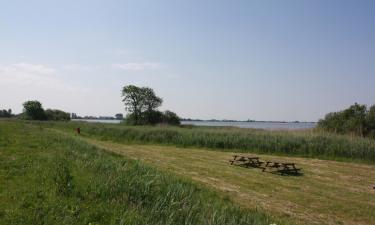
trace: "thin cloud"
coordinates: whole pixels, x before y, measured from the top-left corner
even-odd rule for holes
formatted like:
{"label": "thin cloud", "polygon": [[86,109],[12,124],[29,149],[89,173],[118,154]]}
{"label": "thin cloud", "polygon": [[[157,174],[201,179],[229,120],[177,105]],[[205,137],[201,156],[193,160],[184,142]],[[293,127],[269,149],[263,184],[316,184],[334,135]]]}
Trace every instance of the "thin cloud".
{"label": "thin cloud", "polygon": [[103,68],[103,66],[99,65],[91,65],[75,64],[69,64],[62,66],[62,69],[69,71],[78,71],[85,72],[98,70]]}
{"label": "thin cloud", "polygon": [[14,87],[30,88],[35,88],[50,89],[60,91],[82,91],[82,89],[73,86],[67,83],[61,79],[57,76],[58,71],[54,68],[45,65],[28,63],[22,62],[24,63],[18,63],[6,65],[0,65],[0,85],[11,85]]}
{"label": "thin cloud", "polygon": [[132,63],[114,64],[112,66],[113,68],[122,70],[131,71],[139,71],[152,70],[156,70],[161,69],[165,67],[163,64],[159,63],[154,63],[146,62],[144,63]]}

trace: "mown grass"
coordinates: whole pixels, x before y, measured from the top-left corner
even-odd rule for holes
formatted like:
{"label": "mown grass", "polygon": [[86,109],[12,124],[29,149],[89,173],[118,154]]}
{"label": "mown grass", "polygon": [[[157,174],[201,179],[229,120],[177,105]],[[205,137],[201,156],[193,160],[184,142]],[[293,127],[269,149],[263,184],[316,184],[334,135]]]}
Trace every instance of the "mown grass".
{"label": "mown grass", "polygon": [[[259,155],[260,159],[265,161],[292,162],[296,163],[298,168],[302,168],[303,176],[282,176],[268,172],[264,172],[260,169],[243,167],[230,165],[228,160],[233,158],[233,154],[239,153],[211,151],[193,148],[182,149],[170,146],[138,145],[120,144],[108,141],[99,141],[94,138],[80,138],[105,150],[113,152],[145,162],[159,168],[193,180],[219,192],[223,195],[227,196],[239,205],[249,208],[259,208],[279,217],[289,217],[299,224],[336,224],[357,225],[374,224],[375,218],[375,191],[372,187],[375,183],[375,165],[368,165],[361,163],[352,163],[294,157]],[[66,135],[75,135],[70,133]]]}
{"label": "mown grass", "polygon": [[180,127],[136,127],[120,125],[98,124],[71,122],[69,123],[50,123],[50,125],[60,129],[73,132],[76,127],[80,127],[84,135],[94,137],[98,139],[115,141],[119,143],[158,144],[172,145],[182,147],[195,147],[206,148],[224,151],[250,152],[257,153],[307,157],[343,161],[353,161],[375,163],[375,140],[364,138],[326,133],[319,132],[311,130],[305,131],[267,131],[251,129],[229,128]]}
{"label": "mown grass", "polygon": [[164,224],[260,224],[283,223],[257,210],[248,210],[240,209],[229,200],[221,197],[216,193],[194,183],[176,177],[166,172],[162,172],[139,162],[108,153],[92,145],[74,138],[52,132],[45,128],[45,124],[0,121],[0,224],[140,224]]}

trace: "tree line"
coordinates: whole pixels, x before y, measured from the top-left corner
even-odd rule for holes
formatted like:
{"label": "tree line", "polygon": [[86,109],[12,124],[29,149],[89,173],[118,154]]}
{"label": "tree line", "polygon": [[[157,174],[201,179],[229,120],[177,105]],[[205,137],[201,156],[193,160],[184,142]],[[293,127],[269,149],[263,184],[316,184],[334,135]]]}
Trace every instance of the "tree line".
{"label": "tree line", "polygon": [[338,112],[332,112],[327,114],[324,119],[319,120],[318,124],[318,128],[328,131],[343,134],[352,134],[362,136],[372,137],[375,138],[375,105],[369,107],[356,103],[348,108]]}
{"label": "tree line", "polygon": [[70,113],[65,112],[61,110],[54,109],[50,109],[44,110],[41,103],[38,101],[28,101],[24,103],[23,104],[23,113],[21,113],[19,117],[20,119],[33,120],[44,120],[65,121],[69,121],[70,119]]}
{"label": "tree line", "polygon": [[3,109],[4,110],[0,110],[0,118],[9,118],[15,115],[12,114],[12,110],[10,109],[7,110]]}
{"label": "tree line", "polygon": [[[175,112],[167,110],[162,112],[157,109],[163,104],[163,99],[156,95],[153,89],[148,87],[139,87],[132,85],[123,86],[122,93],[122,100],[125,106],[125,110],[129,112],[123,120],[125,124],[132,125],[152,125],[159,124],[180,125],[180,119]],[[40,102],[36,100],[31,101],[27,101],[23,103],[23,112],[15,117],[20,119],[31,120],[44,120],[65,121],[69,121],[71,118],[70,113],[55,109],[49,109],[45,110]],[[0,110],[0,117],[11,117],[12,115],[10,108],[9,110]],[[122,118],[122,114],[116,114],[116,118]]]}

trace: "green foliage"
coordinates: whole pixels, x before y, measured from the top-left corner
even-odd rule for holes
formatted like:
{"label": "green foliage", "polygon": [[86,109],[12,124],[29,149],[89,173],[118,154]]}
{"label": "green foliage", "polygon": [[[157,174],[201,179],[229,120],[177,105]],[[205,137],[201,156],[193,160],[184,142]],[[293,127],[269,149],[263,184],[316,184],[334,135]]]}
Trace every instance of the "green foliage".
{"label": "green foliage", "polygon": [[233,225],[282,223],[266,215],[259,210],[243,210],[209,190],[192,182],[180,179],[171,174],[159,171],[142,163],[111,154],[79,140],[56,133],[44,128],[49,123],[10,122],[0,121],[0,144],[1,148],[0,161],[0,178],[4,178],[6,182],[0,189],[0,224],[114,224],[155,225],[206,224],[219,225],[224,224]]}
{"label": "green foliage", "polygon": [[128,114],[124,122],[128,125],[151,125],[162,124],[175,125],[179,125],[180,123],[180,119],[177,115],[176,113],[169,111],[162,112],[154,110],[150,111],[146,111],[140,114],[139,118],[136,122],[135,115],[136,114]]}
{"label": "green foliage", "polygon": [[133,85],[123,86],[122,93],[123,101],[125,105],[125,110],[129,111],[132,115],[133,113],[135,123],[138,124],[139,118],[140,120],[140,115],[144,108],[144,102],[143,89]]}
{"label": "green foliage", "polygon": [[375,105],[373,105],[368,111],[366,119],[366,124],[368,132],[368,135],[373,138],[375,138]]}
{"label": "green foliage", "polygon": [[156,96],[154,90],[148,87],[144,87],[140,89],[142,89],[142,92],[144,104],[146,111],[150,112],[155,110],[159,107],[160,107],[163,101],[160,97]]}
{"label": "green foliage", "polygon": [[79,126],[85,135],[104,140],[109,140],[120,143],[159,144],[173,145],[183,147],[196,147],[207,148],[219,151],[226,151],[247,152],[306,157],[337,160],[354,161],[375,162],[375,141],[370,139],[344,135],[340,135],[318,131],[267,131],[251,129],[231,128],[191,127],[171,127],[167,126],[163,127],[152,127],[148,126],[138,127],[117,125],[78,123],[74,122],[66,124],[56,123],[51,125],[63,130],[71,130]]}
{"label": "green foliage", "polygon": [[23,104],[24,110],[23,108],[23,112],[20,116],[21,119],[32,120],[44,120],[65,121],[69,121],[70,119],[70,114],[66,112],[60,110],[54,109],[50,109],[44,110],[41,103],[38,101],[28,101]]}
{"label": "green foliage", "polygon": [[10,109],[7,110],[3,109],[4,110],[0,110],[0,119],[1,117],[8,118],[14,116],[12,114],[12,110]]}
{"label": "green foliage", "polygon": [[171,111],[167,111],[169,110],[165,111],[162,115],[162,123],[173,125],[180,125],[180,119],[177,115],[177,114]]}
{"label": "green foliage", "polygon": [[362,136],[366,136],[374,132],[373,119],[373,115],[375,110],[373,105],[368,112],[366,105],[361,105],[356,103],[345,110],[339,112],[335,112],[327,114],[324,119],[323,119],[318,122],[318,128],[328,131],[337,133],[346,134],[352,134]]}
{"label": "green foliage", "polygon": [[45,112],[47,120],[62,121],[69,121],[70,119],[70,114],[66,112],[59,110],[57,110],[47,109]]}
{"label": "green foliage", "polygon": [[115,115],[115,118],[118,120],[123,120],[123,114],[119,113]]}
{"label": "green foliage", "polygon": [[125,109],[130,112],[126,117],[125,123],[129,125],[154,125],[160,123],[164,123],[174,125],[180,124],[180,120],[178,116],[173,112],[167,111],[163,113],[156,109],[161,106],[163,100],[155,94],[154,90],[148,87],[138,87],[133,85],[129,85],[123,87],[122,93],[123,101],[125,105]]}
{"label": "green foliage", "polygon": [[24,119],[35,120],[46,120],[46,115],[43,108],[41,103],[38,101],[28,101],[24,103],[23,102]]}

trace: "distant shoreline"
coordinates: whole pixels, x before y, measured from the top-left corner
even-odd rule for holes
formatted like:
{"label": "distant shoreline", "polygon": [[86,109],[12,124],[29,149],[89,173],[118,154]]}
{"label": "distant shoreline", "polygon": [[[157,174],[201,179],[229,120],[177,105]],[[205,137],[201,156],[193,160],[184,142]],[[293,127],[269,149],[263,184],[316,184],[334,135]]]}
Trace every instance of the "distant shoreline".
{"label": "distant shoreline", "polygon": [[193,119],[181,119],[181,121],[194,122],[232,122],[247,123],[245,122],[251,123],[255,123],[259,122],[264,123],[312,123],[316,124],[318,122],[306,121],[266,121],[248,120],[219,120],[213,119],[209,120]]}

